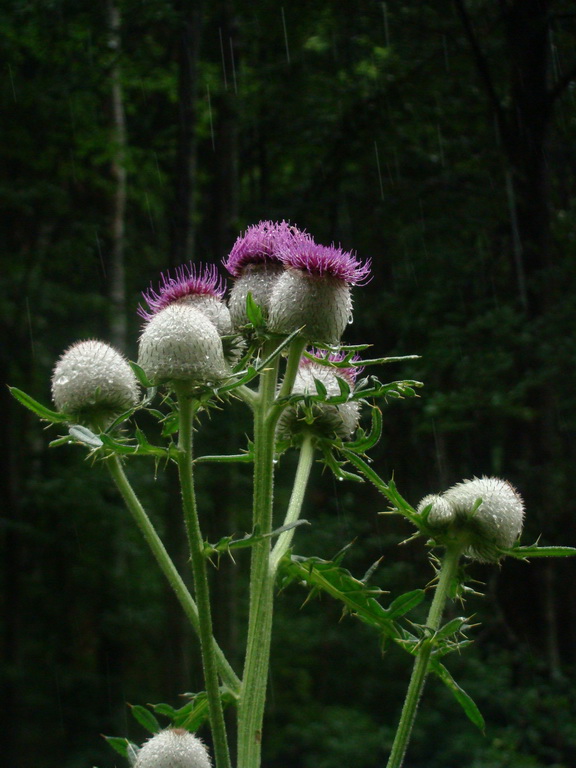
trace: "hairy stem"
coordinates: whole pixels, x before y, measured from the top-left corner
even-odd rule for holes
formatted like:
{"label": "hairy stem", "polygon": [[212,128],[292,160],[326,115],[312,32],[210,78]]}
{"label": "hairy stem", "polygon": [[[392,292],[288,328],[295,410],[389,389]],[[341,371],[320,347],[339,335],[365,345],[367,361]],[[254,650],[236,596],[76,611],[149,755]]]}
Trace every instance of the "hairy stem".
{"label": "hairy stem", "polygon": [[193,421],[196,405],[185,393],[177,392],[180,416],[178,447],[178,465],[184,516],[188,538],[196,599],[198,610],[198,629],[214,749],[216,768],[231,768],[223,710],[220,694],[217,663],[215,657],[208,578],[203,540],[200,527],[194,490],[192,449]]}
{"label": "hairy stem", "polygon": [[[195,632],[199,633],[199,625],[198,608],[193,598],[166,550],[163,543],[125,474],[123,466],[119,456],[113,455],[106,461],[106,465],[128,509],[141,532],[163,574],[167,579]],[[220,648],[214,640],[214,652],[219,673],[223,683],[238,696],[240,689],[240,681]]]}
{"label": "hairy stem", "polygon": [[[401,768],[415,719],[418,706],[428,673],[430,658],[433,648],[433,638],[422,641],[414,663],[412,674],[388,763],[386,768]],[[447,547],[442,561],[434,596],[428,615],[426,623],[427,628],[434,634],[439,628],[449,592],[450,586],[456,574],[460,557],[462,553],[462,545],[455,545]]]}
{"label": "hairy stem", "polygon": [[[314,454],[314,444],[312,435],[306,435],[300,449],[299,459],[292,492],[284,523],[285,526],[296,522],[300,516],[306,488],[312,467]],[[289,549],[296,528],[292,528],[280,534],[270,555],[270,569],[275,575],[280,561]]]}

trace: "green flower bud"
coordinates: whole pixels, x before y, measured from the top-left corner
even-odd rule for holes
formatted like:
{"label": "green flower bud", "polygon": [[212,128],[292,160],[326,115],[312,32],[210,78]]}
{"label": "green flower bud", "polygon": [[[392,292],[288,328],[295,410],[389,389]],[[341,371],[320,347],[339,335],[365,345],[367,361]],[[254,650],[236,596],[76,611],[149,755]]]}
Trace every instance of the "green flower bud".
{"label": "green flower bud", "polygon": [[156,734],[146,741],[139,751],[134,768],[211,768],[211,761],[205,745],[199,738],[183,729],[166,729]]}
{"label": "green flower bud", "polygon": [[103,430],[113,422],[117,417],[137,404],[139,396],[137,380],[127,360],[118,352],[106,343],[94,340],[88,340],[75,343],[63,354],[56,364],[52,378],[52,394],[57,410],[69,415],[75,422],[97,430]]}
{"label": "green flower bud", "polygon": [[228,376],[228,367],[225,361],[221,338],[214,324],[201,312],[188,303],[174,302],[152,316],[145,326],[140,338],[138,363],[142,367],[150,381],[155,385],[164,383],[187,382],[191,388],[195,386],[216,384]]}

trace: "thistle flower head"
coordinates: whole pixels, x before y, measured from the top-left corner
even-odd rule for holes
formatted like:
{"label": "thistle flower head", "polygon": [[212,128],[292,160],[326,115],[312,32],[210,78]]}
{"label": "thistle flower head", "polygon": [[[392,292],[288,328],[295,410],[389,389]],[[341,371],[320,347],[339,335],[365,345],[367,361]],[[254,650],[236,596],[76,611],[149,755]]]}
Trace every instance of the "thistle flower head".
{"label": "thistle flower head", "polygon": [[190,262],[190,264],[177,266],[172,276],[169,272],[161,273],[161,281],[156,291],[152,286],[141,294],[144,299],[150,311],[139,305],[138,314],[147,321],[165,307],[174,302],[181,301],[200,296],[213,298],[220,300],[224,297],[225,289],[223,281],[218,273],[215,265],[197,265]]}
{"label": "thistle flower head", "polygon": [[138,362],[145,372],[149,380],[154,384],[186,382],[192,387],[202,385],[211,385],[224,379],[228,374],[228,367],[225,360],[221,338],[214,324],[200,310],[189,304],[176,302],[169,305],[157,313],[147,322],[140,337]]}
{"label": "thistle flower head", "polygon": [[371,262],[369,260],[363,263],[352,253],[334,245],[329,246],[319,245],[311,237],[292,240],[282,244],[280,255],[282,262],[287,269],[299,270],[315,277],[328,277],[343,281],[350,285],[363,285],[369,280]]}
{"label": "thistle flower head", "polygon": [[524,512],[523,500],[514,487],[507,481],[493,477],[483,477],[464,481],[453,486],[441,495],[430,495],[423,498],[416,509],[421,513],[431,505],[427,520],[428,525],[433,529],[437,529],[438,533],[435,537],[441,544],[450,541],[460,541],[467,546],[465,552],[469,557],[482,562],[496,562],[500,559],[499,548],[507,549],[513,546],[522,531]]}
{"label": "thistle flower head", "polygon": [[261,221],[256,225],[249,226],[244,234],[238,237],[230,253],[223,263],[226,268],[232,276],[239,277],[248,265],[281,264],[280,251],[293,242],[300,242],[310,237],[294,226],[286,222]]}
{"label": "thistle flower head", "polygon": [[123,413],[138,404],[138,385],[135,375],[124,357],[108,344],[94,340],[75,342],[60,358],[55,366],[52,378],[52,396],[57,409],[67,414],[79,423],[93,428],[104,429]]}
{"label": "thistle flower head", "polygon": [[183,729],[166,729],[154,735],[146,741],[139,751],[134,768],[211,768],[211,761],[207,750],[203,742],[193,734]]}

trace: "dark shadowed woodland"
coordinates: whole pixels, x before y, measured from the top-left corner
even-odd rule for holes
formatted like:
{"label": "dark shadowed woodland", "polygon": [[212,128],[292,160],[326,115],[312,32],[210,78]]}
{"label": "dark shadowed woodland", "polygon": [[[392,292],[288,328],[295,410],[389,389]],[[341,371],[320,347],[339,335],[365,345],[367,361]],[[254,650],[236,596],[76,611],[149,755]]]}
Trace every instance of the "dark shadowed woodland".
{"label": "dark shadowed woodland", "polygon": [[[355,293],[355,319],[344,337],[348,343],[372,343],[374,356],[420,355],[386,370],[385,376],[423,381],[418,398],[390,403],[384,410],[384,435],[373,462],[413,503],[464,478],[492,474],[510,479],[527,502],[523,543],[576,545],[576,439],[576,11],[567,0],[340,1],[138,0],[5,0],[0,10],[1,84],[1,335],[2,459],[0,560],[2,764],[10,768],[112,768],[122,763],[100,734],[123,735],[140,742],[146,734],[130,714],[129,704],[170,701],[201,686],[197,644],[105,472],[74,448],[48,449],[55,436],[10,397],[7,383],[50,405],[50,373],[60,353],[78,339],[103,338],[134,359],[141,320],[136,313],[142,294],[166,269],[191,261],[220,264],[241,231],[263,219],[291,221],[325,244],[334,242],[373,262],[373,280]],[[486,734],[471,726],[443,686],[432,680],[426,688],[407,764],[412,768],[567,768],[576,766],[576,563],[570,559],[469,566],[477,591],[465,608],[479,623],[466,654],[450,657],[451,671],[484,712]],[[375,768],[385,763],[409,674],[409,661],[394,646],[383,653],[377,636],[325,595],[304,602],[307,594],[292,583],[278,595],[264,749],[267,768]],[[397,545],[412,533],[402,520],[380,515],[387,505],[370,485],[339,483],[318,462],[303,506],[308,525],[294,538],[297,552],[328,558],[353,541],[343,564],[359,578],[382,556],[373,582],[392,593],[426,585],[433,575],[420,540]],[[222,472],[199,468],[199,504],[209,540],[249,528],[250,469],[237,464]],[[217,635],[232,661],[245,631],[245,560],[221,558],[214,602]],[[130,473],[175,560],[187,569],[176,487],[169,471],[152,478],[133,463]],[[249,428],[243,410],[231,406],[205,420],[197,439],[205,453],[240,451]],[[283,500],[282,476],[294,472],[289,452],[281,462],[276,491]]]}

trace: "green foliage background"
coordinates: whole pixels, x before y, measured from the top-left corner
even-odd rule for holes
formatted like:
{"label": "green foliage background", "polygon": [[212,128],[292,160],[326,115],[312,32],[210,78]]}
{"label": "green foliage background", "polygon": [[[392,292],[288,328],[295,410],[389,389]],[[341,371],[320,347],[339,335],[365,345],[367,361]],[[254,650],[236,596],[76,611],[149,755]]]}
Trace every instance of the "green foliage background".
{"label": "green foliage background", "polygon": [[[120,65],[127,125],[126,285],[130,356],[136,356],[138,295],[172,263],[174,237],[181,65],[177,46],[194,7],[202,18],[195,104],[194,260],[219,263],[241,229],[262,219],[289,219],[325,243],[334,241],[373,261],[374,280],[355,292],[355,321],[345,340],[374,343],[374,355],[419,354],[421,359],[395,368],[391,377],[421,379],[426,385],[418,400],[393,404],[385,411],[385,436],[373,456],[382,476],[392,476],[411,503],[467,476],[495,473],[513,481],[527,501],[526,541],[575,545],[576,530],[571,480],[575,456],[575,307],[576,137],[573,46],[576,22],[569,2],[524,2],[547,31],[546,87],[553,93],[543,144],[546,192],[538,202],[548,230],[546,253],[534,261],[511,195],[522,163],[501,140],[496,103],[505,112],[514,104],[519,50],[529,32],[509,24],[518,2],[290,2],[223,0],[202,6],[170,0],[120,0],[122,48],[110,48],[106,6],[78,0],[8,0],[0,10],[2,61],[0,147],[2,333],[0,378],[48,403],[51,366],[63,349],[79,338],[110,338],[111,202],[116,186],[110,169],[117,148],[111,140],[110,75]],[[47,451],[48,435],[3,390],[2,407],[1,593],[3,714],[0,751],[9,767],[76,768],[117,764],[99,732],[144,738],[124,704],[178,700],[178,694],[201,687],[196,645],[106,477],[72,450]],[[576,637],[575,565],[570,561],[469,568],[486,597],[472,597],[467,608],[482,622],[466,655],[450,659],[453,674],[478,703],[487,720],[486,737],[473,731],[444,689],[429,681],[408,762],[411,768],[568,768],[576,763],[574,676]],[[302,605],[305,594],[292,585],[279,596],[265,756],[269,768],[371,768],[384,763],[408,677],[407,660],[394,648],[382,656],[378,638],[324,597]],[[358,577],[380,556],[385,556],[374,582],[393,594],[427,584],[432,574],[419,542],[396,546],[409,533],[404,524],[377,515],[384,503],[369,487],[338,483],[317,468],[304,511],[312,526],[297,532],[296,551],[328,558],[355,539],[345,564]],[[251,481],[249,468],[234,468],[224,477],[200,469],[200,501],[209,540],[246,527]],[[186,569],[172,477],[135,463],[131,473],[171,550]],[[233,659],[242,648],[244,559],[222,563],[215,591],[218,630]],[[248,425],[239,405],[206,421],[198,439],[205,453],[241,450]],[[459,11],[463,4],[481,50],[492,96]],[[279,502],[294,469],[289,455],[280,466]]]}

